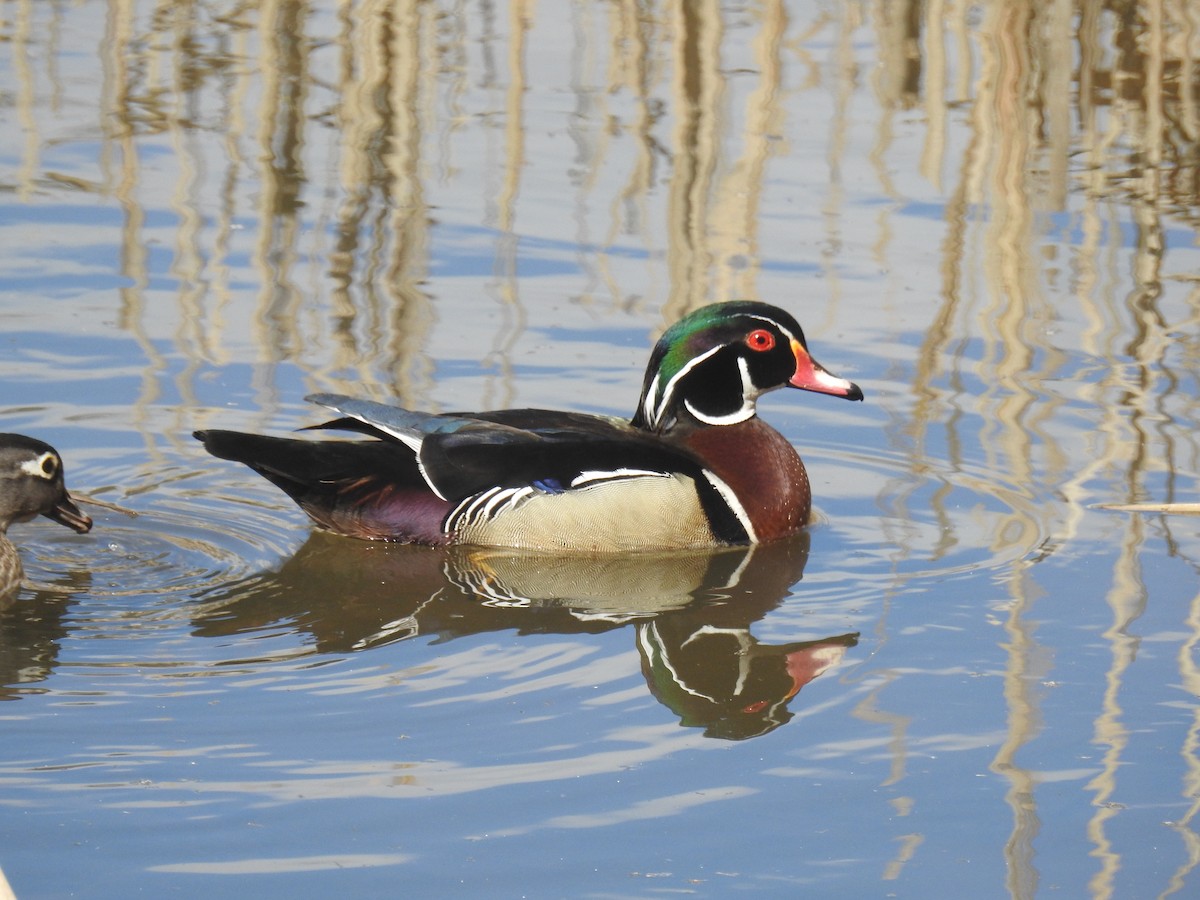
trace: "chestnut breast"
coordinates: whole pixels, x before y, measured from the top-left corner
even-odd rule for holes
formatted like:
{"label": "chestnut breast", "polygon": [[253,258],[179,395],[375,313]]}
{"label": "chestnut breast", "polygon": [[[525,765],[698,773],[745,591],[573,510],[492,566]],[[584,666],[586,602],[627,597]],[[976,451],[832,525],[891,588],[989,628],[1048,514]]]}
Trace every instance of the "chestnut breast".
{"label": "chestnut breast", "polygon": [[811,494],[809,481],[803,462],[791,444],[778,431],[755,416],[735,425],[698,427],[681,436],[681,441],[699,460],[728,486],[740,501],[760,541],[767,541],[793,533],[808,524],[811,507]]}

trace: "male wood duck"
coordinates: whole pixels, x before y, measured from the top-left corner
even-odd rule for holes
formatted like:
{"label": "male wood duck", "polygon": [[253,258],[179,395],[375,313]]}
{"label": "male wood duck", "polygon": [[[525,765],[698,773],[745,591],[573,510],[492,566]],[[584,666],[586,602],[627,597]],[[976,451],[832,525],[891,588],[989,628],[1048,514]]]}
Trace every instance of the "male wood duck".
{"label": "male wood duck", "polygon": [[756,415],[756,401],[763,393],[787,386],[861,401],[859,386],[829,373],[810,356],[802,330],[789,313],[761,302],[737,301],[701,307],[669,327],[651,354],[639,403],[632,419],[534,409],[442,414],[421,413],[336,394],[315,394],[305,398],[342,416],[318,427],[370,434],[371,441],[309,441],[213,430],[194,433],[212,455],[246,464],[286,492],[320,527],[360,538],[435,545],[462,544],[554,551],[605,552],[656,551],[764,542],[793,533],[808,523],[811,506],[810,484],[802,461],[788,441]]}
{"label": "male wood duck", "polygon": [[23,576],[20,557],[6,533],[11,524],[30,520],[38,515],[43,515],[80,533],[86,533],[92,526],[92,520],[77,507],[65,488],[62,459],[55,449],[46,443],[20,434],[0,433],[0,600],[15,592]]}

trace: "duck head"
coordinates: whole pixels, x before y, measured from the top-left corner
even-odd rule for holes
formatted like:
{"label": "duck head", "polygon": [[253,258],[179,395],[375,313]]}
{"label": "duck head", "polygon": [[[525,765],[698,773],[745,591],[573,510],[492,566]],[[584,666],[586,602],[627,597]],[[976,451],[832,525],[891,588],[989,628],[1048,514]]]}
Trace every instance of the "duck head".
{"label": "duck head", "polygon": [[61,456],[51,446],[41,441],[20,434],[0,434],[0,533],[4,533],[12,523],[27,521],[41,514],[80,533],[86,533],[92,526],[92,520],[79,509],[66,490]]}
{"label": "duck head", "polygon": [[631,420],[634,426],[662,434],[682,421],[717,426],[738,424],[755,416],[757,399],[764,393],[786,386],[854,400],[863,400],[863,393],[856,384],[831,374],[810,355],[802,330],[794,318],[782,309],[756,301],[735,301],[704,306],[676,322],[661,336],[650,358],[637,411]]}

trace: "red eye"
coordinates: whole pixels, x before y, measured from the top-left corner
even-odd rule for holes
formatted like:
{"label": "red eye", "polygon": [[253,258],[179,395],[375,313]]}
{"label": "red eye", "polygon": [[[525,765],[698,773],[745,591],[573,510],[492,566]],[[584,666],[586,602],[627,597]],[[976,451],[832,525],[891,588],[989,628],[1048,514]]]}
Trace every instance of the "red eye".
{"label": "red eye", "polygon": [[769,351],[775,346],[776,340],[774,334],[768,330],[764,329],[756,329],[747,335],[745,342],[750,349],[761,352]]}

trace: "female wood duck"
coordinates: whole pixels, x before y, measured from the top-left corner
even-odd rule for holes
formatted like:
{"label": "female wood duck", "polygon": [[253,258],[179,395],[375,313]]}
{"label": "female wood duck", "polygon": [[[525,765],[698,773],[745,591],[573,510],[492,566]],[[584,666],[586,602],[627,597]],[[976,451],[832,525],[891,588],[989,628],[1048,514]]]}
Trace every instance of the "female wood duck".
{"label": "female wood duck", "polygon": [[317,524],[332,531],[361,538],[436,545],[463,544],[557,551],[605,552],[650,551],[756,543],[793,533],[808,523],[811,505],[810,486],[803,462],[785,438],[755,415],[757,397],[776,388],[793,387],[859,401],[864,396],[857,385],[829,373],[810,356],[800,327],[789,313],[761,302],[738,301],[707,306],[691,313],[666,330],[651,355],[637,409],[630,421],[598,415],[530,409],[434,415],[333,394],[316,394],[306,398],[343,416],[316,427],[370,434],[372,441],[306,441],[214,430],[194,434],[214,456],[245,463],[290,495]]}
{"label": "female wood duck", "polygon": [[80,533],[86,533],[92,526],[92,520],[77,507],[65,488],[62,460],[54,448],[43,442],[20,434],[0,433],[0,599],[4,599],[16,591],[23,576],[21,561],[16,549],[6,535],[8,527],[15,522],[23,522],[42,514]]}

